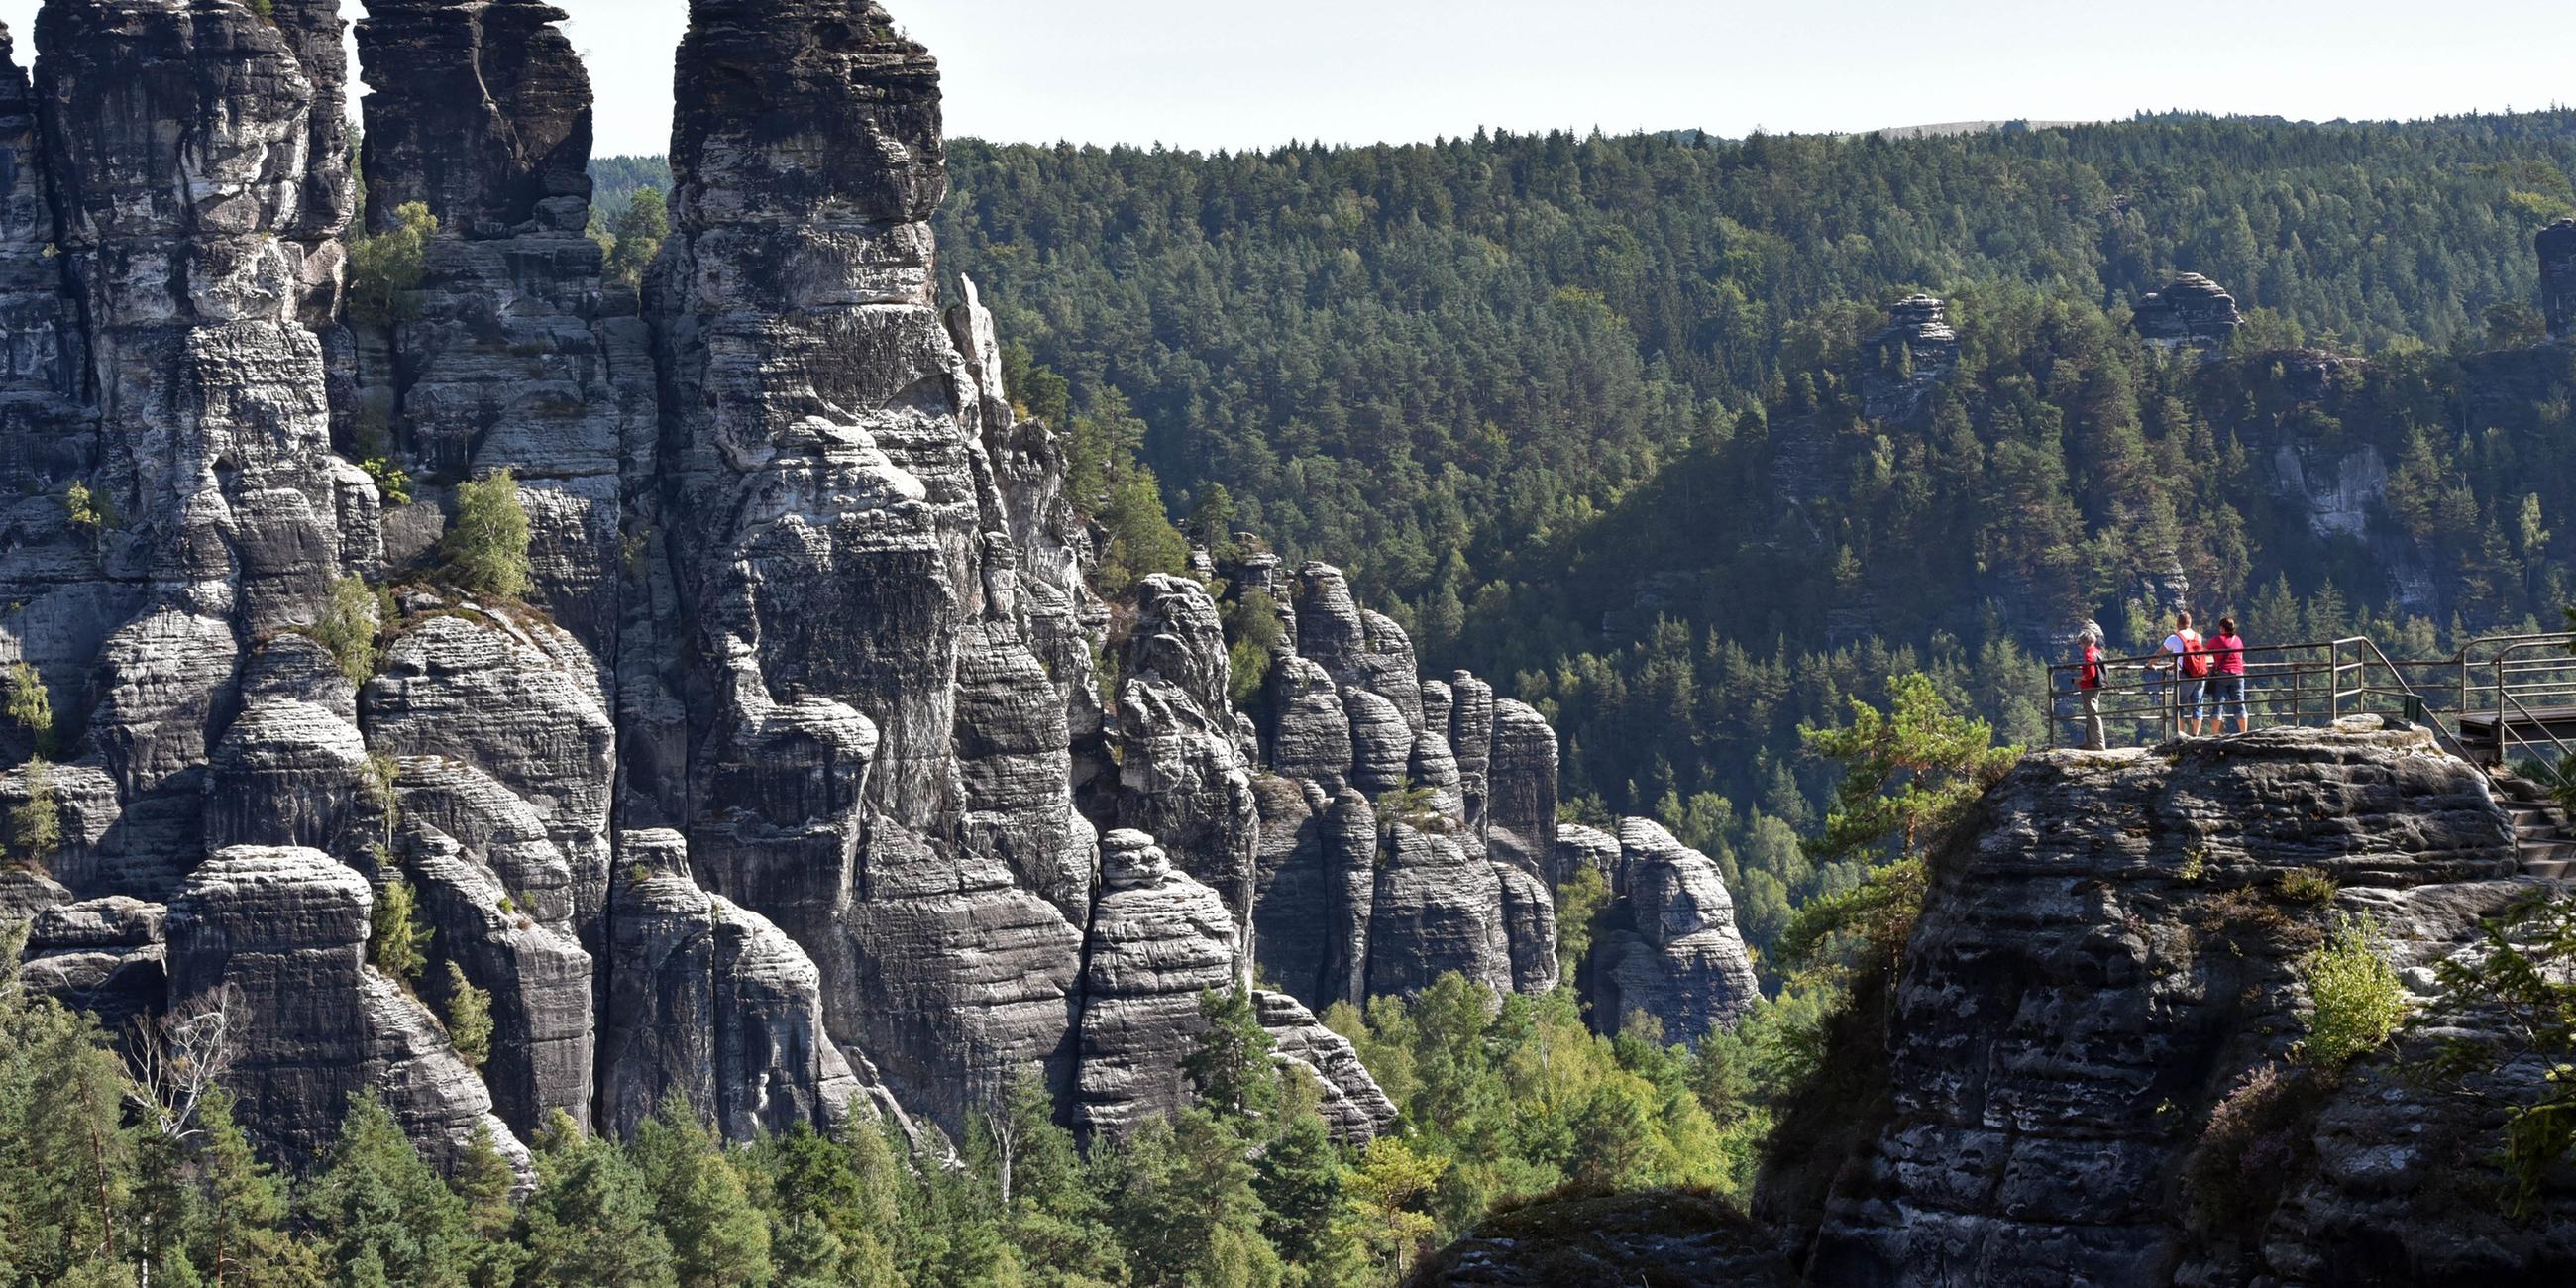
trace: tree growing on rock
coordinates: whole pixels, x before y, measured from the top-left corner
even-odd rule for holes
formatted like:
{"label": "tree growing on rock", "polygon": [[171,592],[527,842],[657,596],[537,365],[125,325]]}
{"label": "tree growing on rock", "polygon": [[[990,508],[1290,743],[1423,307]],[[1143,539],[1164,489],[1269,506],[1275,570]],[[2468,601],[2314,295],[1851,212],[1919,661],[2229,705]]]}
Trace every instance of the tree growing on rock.
{"label": "tree growing on rock", "polygon": [[8,815],[10,850],[13,857],[30,864],[43,864],[51,860],[59,850],[62,838],[59,800],[52,784],[51,767],[43,758],[27,763],[22,777],[25,799]]}
{"label": "tree growing on rock", "polygon": [[469,592],[513,600],[523,598],[531,587],[530,525],[513,473],[505,467],[459,485],[456,491],[457,513],[440,547],[446,574],[456,585]]}
{"label": "tree growing on rock", "polygon": [[406,293],[418,288],[424,276],[427,246],[439,231],[440,221],[424,202],[410,202],[397,207],[394,225],[381,233],[352,239],[349,244],[348,313],[353,321],[378,325],[390,325],[407,317]]}
{"label": "tree growing on rock", "polygon": [[11,665],[7,674],[5,714],[30,740],[36,757],[51,759],[57,752],[56,728],[48,691],[38,670],[29,662],[21,661]]}
{"label": "tree growing on rock", "polygon": [[1894,859],[1917,859],[2019,756],[2018,748],[1994,747],[1992,727],[1985,721],[1952,714],[1927,676],[1917,673],[1892,678],[1890,710],[1884,713],[1857,698],[1851,702],[1853,722],[1843,729],[1800,729],[1807,752],[1834,762],[1842,770],[1820,850],[1827,857],[1867,857],[1894,849]]}

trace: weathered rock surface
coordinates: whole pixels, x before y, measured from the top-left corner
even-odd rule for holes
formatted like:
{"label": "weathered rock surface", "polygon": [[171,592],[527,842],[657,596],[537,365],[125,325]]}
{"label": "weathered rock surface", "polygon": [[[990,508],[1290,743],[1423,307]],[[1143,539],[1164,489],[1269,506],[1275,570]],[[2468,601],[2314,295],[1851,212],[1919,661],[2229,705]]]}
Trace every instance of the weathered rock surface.
{"label": "weathered rock surface", "polygon": [[[2033,756],[1981,804],[1962,840],[1935,857],[1927,905],[1906,956],[1887,1032],[1890,1115],[1832,1192],[1806,1268],[1812,1281],[1902,1284],[2377,1282],[2440,1284],[2544,1281],[2576,1265],[2576,1193],[2557,1186],[2530,1222],[2466,1197],[2508,1184],[2496,1170],[2500,1114],[2397,1077],[2384,1051],[2323,1092],[2314,1117],[2293,1120],[2272,1163],[2221,1158],[2217,1166],[2249,1176],[2250,1198],[2194,1193],[2211,1108],[2265,1064],[2288,1066],[2304,999],[2290,962],[2317,938],[2328,907],[2285,899],[2278,881],[2291,871],[2321,871],[2342,883],[2334,909],[2378,916],[2400,971],[2421,987],[2430,976],[2415,969],[2463,947],[2480,918],[2524,895],[2506,822],[2478,771],[2438,751],[2429,735],[2363,720],[2331,732],[2280,730],[2161,749]],[[2477,1029],[2475,1016],[2436,1016],[2435,1023]]]}
{"label": "weathered rock surface", "polygon": [[2140,297],[2133,306],[2133,318],[2141,336],[2162,347],[2223,348],[2245,321],[2233,297],[2212,280],[2198,273],[2182,273],[2163,289]]}
{"label": "weathered rock surface", "polygon": [[2576,217],[2556,221],[2540,232],[2536,241],[2541,266],[2543,311],[2551,338],[2562,341],[2576,339]]}
{"label": "weathered rock surface", "polygon": [[1946,301],[1919,293],[1905,297],[1891,307],[1889,326],[1861,343],[1866,365],[1860,374],[1865,414],[1875,419],[1903,421],[1916,417],[1927,404],[1932,390],[1957,367],[1960,340],[1948,321]]}
{"label": "weathered rock surface", "polygon": [[1119,700],[1119,823],[1156,838],[1183,872],[1220,894],[1240,929],[1251,925],[1259,816],[1229,696],[1230,664],[1217,607],[1197,581],[1156,574],[1136,586],[1138,620],[1131,631]]}
{"label": "weathered rock surface", "polygon": [[1412,1288],[1553,1288],[1583,1284],[1649,1284],[1661,1288],[1787,1288],[1800,1282],[1771,1232],[1709,1196],[1679,1191],[1650,1192],[1537,1203],[1483,1220],[1464,1238],[1426,1259],[1407,1283]]}
{"label": "weathered rock surface", "polygon": [[800,947],[765,919],[698,888],[685,870],[685,844],[676,833],[657,830],[623,837],[634,866],[612,882],[608,987],[599,1045],[603,1128],[631,1132],[667,1095],[685,1095],[734,1139],[838,1117],[853,1091],[849,1063],[833,1045],[823,1019],[820,972]]}
{"label": "weathered rock surface", "polygon": [[456,1054],[435,1018],[365,961],[373,893],[359,872],[316,850],[243,846],[218,852],[193,872],[167,915],[172,1002],[223,1004],[246,1013],[233,1069],[243,1127],[293,1160],[315,1160],[331,1139],[352,1096],[373,1088],[423,1148],[444,1162],[460,1158],[478,1130],[488,1128],[523,1171],[528,1160],[508,1128],[493,1116],[486,1087]]}
{"label": "weathered rock surface", "polygon": [[1618,896],[1608,907],[1594,950],[1582,972],[1585,993],[1598,1024],[1623,1026],[1633,1012],[1659,1023],[1665,1041],[1695,1045],[1716,1029],[1730,1025],[1760,998],[1759,986],[1735,919],[1733,902],[1714,861],[1680,844],[1662,826],[1632,817],[1619,824]]}
{"label": "weathered rock surface", "polygon": [[1263,974],[1310,1008],[1425,987],[1445,971],[1458,970],[1501,991],[1545,992],[1558,977],[1554,905],[1558,749],[1554,730],[1526,704],[1495,700],[1490,685],[1461,670],[1444,681],[1421,678],[1413,644],[1395,621],[1359,608],[1340,570],[1310,561],[1288,580],[1275,557],[1258,553],[1219,570],[1234,594],[1288,592],[1294,609],[1264,682],[1255,725],[1263,772],[1254,791],[1259,817],[1252,947]]}
{"label": "weathered rock surface", "polygon": [[1237,938],[1233,914],[1214,891],[1180,871],[1148,835],[1124,828],[1105,835],[1101,845],[1102,889],[1092,920],[1084,973],[1074,1123],[1086,1135],[1116,1135],[1152,1117],[1169,1113],[1188,1103],[1188,1086],[1181,1064],[1206,1026],[1200,1014],[1200,994],[1236,987]]}
{"label": "weathered rock surface", "polygon": [[[555,8],[532,0],[371,0],[358,31],[369,191],[357,230],[341,24],[331,0],[52,0],[33,79],[0,65],[0,498],[0,660],[34,664],[68,737],[50,768],[14,726],[0,737],[0,807],[51,791],[64,839],[40,869],[0,874],[0,908],[38,917],[28,979],[115,1017],[218,997],[248,1009],[242,1116],[267,1151],[296,1167],[314,1158],[353,1095],[374,1090],[439,1160],[489,1128],[507,1153],[554,1111],[618,1132],[676,1093],[737,1139],[862,1110],[954,1126],[1033,1065],[1086,1133],[1115,1133],[1178,1105],[1201,992],[1249,984],[1256,945],[1292,994],[1262,1000],[1284,1061],[1315,1073],[1340,1133],[1365,1140],[1393,1116],[1348,1046],[1300,1007],[1419,988],[1455,968],[1499,991],[1554,986],[1555,738],[1541,719],[1463,672],[1427,683],[1405,631],[1357,603],[1340,571],[1257,556],[1228,581],[1272,595],[1286,636],[1251,722],[1236,713],[1220,608],[1198,579],[1147,578],[1106,710],[1094,668],[1112,619],[1083,580],[1093,541],[1066,495],[1063,447],[1012,407],[993,321],[971,287],[944,309],[928,221],[945,191],[937,64],[871,0],[696,0],[678,60],[671,240],[637,285],[609,277],[589,220],[590,89]],[[459,482],[509,469],[533,538],[526,603],[458,591],[432,563]],[[417,279],[389,298],[344,299],[348,236],[391,231],[416,202],[438,219]],[[422,980],[385,980],[365,963],[374,892],[400,872],[435,945]],[[371,675],[306,634],[347,577],[396,588]],[[450,964],[492,999],[493,1053],[471,1069],[440,1028]],[[76,482],[102,504],[79,516],[63,502]],[[1130,826],[1105,859],[1095,827]],[[387,507],[394,469],[418,495]]]}
{"label": "weathered rock surface", "polygon": [[1322,1093],[1319,1110],[1338,1140],[1363,1145],[1391,1127],[1400,1112],[1371,1076],[1348,1039],[1324,1026],[1313,1013],[1293,998],[1266,990],[1252,993],[1261,1024],[1275,1042],[1274,1058],[1283,1066],[1311,1075]]}

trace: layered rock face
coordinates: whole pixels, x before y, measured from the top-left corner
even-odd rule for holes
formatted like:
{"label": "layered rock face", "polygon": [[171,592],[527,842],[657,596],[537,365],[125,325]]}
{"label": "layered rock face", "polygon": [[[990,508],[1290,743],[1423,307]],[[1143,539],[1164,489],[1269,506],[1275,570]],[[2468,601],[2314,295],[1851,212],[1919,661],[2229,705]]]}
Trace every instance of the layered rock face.
{"label": "layered rock face", "polygon": [[1359,609],[1340,570],[1311,562],[1290,576],[1267,554],[1220,570],[1237,598],[1259,590],[1283,608],[1283,632],[1265,679],[1256,731],[1259,774],[1251,787],[1258,816],[1253,951],[1264,975],[1309,1007],[1419,990],[1453,969],[1501,991],[1545,992],[1557,983],[1553,890],[1557,878],[1557,737],[1541,717],[1522,703],[1494,699],[1490,685],[1462,671],[1445,682],[1420,679],[1412,642],[1393,620]]}
{"label": "layered rock face", "polygon": [[[31,919],[29,980],[116,1019],[181,1005],[241,1008],[243,1119],[276,1158],[309,1162],[359,1092],[374,1090],[438,1159],[491,1131],[508,1153],[555,1112],[613,1133],[681,1095],[732,1138],[877,1112],[930,1139],[1036,1068],[1083,1132],[1111,1136],[1184,1103],[1202,993],[1281,981],[1254,998],[1282,1065],[1314,1079],[1336,1132],[1362,1141],[1393,1122],[1394,1106],[1314,1010],[1463,973],[1500,992],[1558,982],[1552,887],[1592,852],[1559,842],[1554,731],[1468,673],[1428,680],[1403,629],[1358,605],[1337,569],[1255,558],[1223,571],[1227,595],[1269,594],[1283,635],[1248,718],[1236,712],[1223,604],[1197,578],[1147,577],[1118,629],[1083,579],[1091,551],[1052,431],[1014,412],[992,321],[969,285],[943,310],[928,221],[943,192],[937,64],[864,0],[696,0],[679,58],[672,238],[638,290],[607,278],[588,220],[589,84],[548,5],[517,0],[374,0],[359,28],[369,189],[362,217],[349,176],[341,27],[329,0],[56,0],[43,11],[37,76],[0,79],[0,483],[8,483],[0,661],[34,664],[59,717],[50,760],[13,724],[0,738],[0,807],[52,798],[63,839],[39,864],[0,874],[0,910]],[[436,565],[458,484],[506,468],[530,519],[532,583],[524,603],[460,589]],[[1695,1018],[1687,979],[1734,987],[1702,949],[1725,895],[1707,872],[1656,905],[1659,1005]],[[343,308],[349,241],[420,226],[433,216],[417,280]],[[367,945],[400,882],[428,967],[400,980],[375,969]],[[451,974],[491,996],[492,1054],[471,1066],[447,1037]],[[341,612],[382,614],[372,652],[325,644],[335,588]]]}
{"label": "layered rock face", "polygon": [[1875,419],[1908,420],[1920,412],[1933,389],[1957,367],[1960,340],[1947,319],[1945,301],[1919,292],[1893,305],[1888,327],[1862,343],[1873,364],[1862,380],[1865,413]]}
{"label": "layered rock face", "polygon": [[1616,1028],[1639,1014],[1657,1023],[1665,1041],[1695,1045],[1715,1029],[1729,1027],[1760,997],[1759,986],[1735,919],[1733,901],[1713,860],[1680,844],[1662,826],[1632,817],[1620,822],[1613,871],[1614,898],[1600,924],[1593,950],[1579,975],[1597,1024]]}
{"label": "layered rock face", "polygon": [[2541,231],[2536,240],[2542,276],[2542,306],[2551,338],[2559,341],[2576,340],[2576,217],[2557,221]]}
{"label": "layered rock face", "polygon": [[[2305,999],[2291,966],[2333,910],[2376,917],[2401,975],[2432,1004],[2430,965],[2469,944],[2478,920],[2524,896],[2507,825],[2479,771],[2439,751],[2424,731],[2379,727],[2374,717],[2331,731],[2277,730],[2156,750],[2033,756],[1981,805],[1964,839],[1934,859],[1932,888],[1893,996],[1887,1041],[1889,1115],[1831,1192],[1806,1269],[1811,1282],[1872,1284],[2542,1282],[2576,1268],[2576,1196],[2555,1188],[2529,1222],[2482,1198],[2510,1187],[2499,1169],[2501,1112],[2399,1074],[2390,1051],[2364,1059],[2261,1154],[2233,1154],[2211,1111],[2266,1064],[2288,1069]],[[2341,882],[2331,907],[2287,899],[2280,878],[2304,870]],[[2544,1071],[2508,1066],[2494,1079],[2505,1103],[2533,1094]],[[2475,1015],[2433,1015],[2434,1027],[2475,1040],[2487,1024]],[[2212,1190],[2243,1176],[2250,1198]]]}
{"label": "layered rock face", "polygon": [[2162,290],[2140,297],[2133,306],[2134,321],[2142,337],[2162,347],[2223,348],[2244,322],[2233,297],[2211,279],[2196,273],[2180,274]]}

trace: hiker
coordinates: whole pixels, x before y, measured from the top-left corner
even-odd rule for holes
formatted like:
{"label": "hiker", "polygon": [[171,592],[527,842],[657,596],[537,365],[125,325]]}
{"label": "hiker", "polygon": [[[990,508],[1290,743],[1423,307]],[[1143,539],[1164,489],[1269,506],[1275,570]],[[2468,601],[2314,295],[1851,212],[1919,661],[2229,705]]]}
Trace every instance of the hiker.
{"label": "hiker", "polygon": [[2201,736],[2210,716],[2205,698],[2212,660],[2202,637],[2193,627],[2191,614],[2186,611],[2177,614],[2175,631],[2164,642],[2162,651],[2173,657],[2178,684],[2176,706],[2178,731],[2189,736]]}
{"label": "hiker", "polygon": [[2083,749],[2099,751],[2107,749],[2107,735],[2101,709],[2101,692],[2103,685],[2103,667],[2100,647],[2101,633],[2097,627],[2087,626],[2080,634],[2081,662],[2075,677],[2080,722],[2084,736]]}
{"label": "hiker", "polygon": [[2247,731],[2245,646],[2233,617],[2223,617],[2218,621],[2217,634],[2207,641],[2208,654],[2213,664],[2214,673],[2207,682],[2209,702],[2209,726],[2212,734],[2218,734],[2232,708],[2239,735]]}

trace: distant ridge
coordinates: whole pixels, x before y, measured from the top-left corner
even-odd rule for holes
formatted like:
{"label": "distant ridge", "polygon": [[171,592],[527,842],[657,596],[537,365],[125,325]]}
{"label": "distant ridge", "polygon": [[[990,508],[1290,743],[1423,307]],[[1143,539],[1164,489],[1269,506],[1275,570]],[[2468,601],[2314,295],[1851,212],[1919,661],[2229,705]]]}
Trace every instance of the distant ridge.
{"label": "distant ridge", "polygon": [[2011,119],[1949,122],[1885,127],[1874,131],[1879,136],[1892,139],[1907,139],[1979,133],[1993,131],[2020,133],[2043,129],[2103,123],[2095,120],[2049,120]]}

